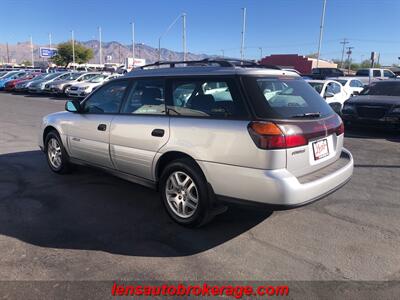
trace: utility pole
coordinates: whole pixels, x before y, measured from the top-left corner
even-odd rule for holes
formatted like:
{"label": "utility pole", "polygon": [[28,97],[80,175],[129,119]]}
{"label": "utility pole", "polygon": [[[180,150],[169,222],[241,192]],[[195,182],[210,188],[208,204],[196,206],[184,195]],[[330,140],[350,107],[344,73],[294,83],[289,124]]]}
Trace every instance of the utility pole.
{"label": "utility pole", "polygon": [[345,37],[342,42],[339,43],[343,44],[342,53],[340,68],[343,68],[344,57],[345,51],[345,45],[349,43]]}
{"label": "utility pole", "polygon": [[222,57],[223,59],[225,57],[225,53],[224,49],[221,49]]}
{"label": "utility pole", "polygon": [[317,63],[316,67],[318,68],[319,65],[320,55],[321,48],[323,36],[323,31],[325,15],[326,5],[326,0],[323,0],[323,7],[320,26],[320,31],[318,47],[317,58]]}
{"label": "utility pole", "polygon": [[186,36],[186,13],[184,13],[182,14],[183,30],[183,61],[186,61],[187,59],[187,53]]}
{"label": "utility pole", "polygon": [[48,34],[49,38],[49,47],[51,50],[52,46],[52,37],[51,33]]}
{"label": "utility pole", "polygon": [[132,53],[133,63],[132,67],[134,68],[135,60],[135,25],[133,20],[132,19],[131,26],[132,42]]}
{"label": "utility pole", "polygon": [[263,56],[263,48],[261,47],[257,48],[260,50],[260,62],[262,60]]}
{"label": "utility pole", "polygon": [[74,34],[74,30],[71,30],[71,34],[72,46],[73,64],[73,67],[74,71],[76,69],[75,62],[75,45]]}
{"label": "utility pole", "polygon": [[10,62],[9,51],[9,45],[7,41],[6,45],[7,59],[7,64],[11,63]]}
{"label": "utility pole", "polygon": [[30,37],[31,54],[31,59],[32,69],[34,66],[34,56],[33,43],[32,34]]}
{"label": "utility pole", "polygon": [[246,8],[242,8],[243,16],[242,30],[241,35],[241,48],[240,50],[241,60],[244,60],[244,55],[245,39],[246,21]]}
{"label": "utility pole", "polygon": [[99,41],[99,63],[101,66],[102,62],[102,30],[100,26],[98,27]]}
{"label": "utility pole", "polygon": [[346,53],[348,56],[347,60],[348,62],[348,76],[350,73],[350,68],[351,66],[350,57],[352,53],[352,51],[351,50],[355,47],[347,47],[348,51]]}

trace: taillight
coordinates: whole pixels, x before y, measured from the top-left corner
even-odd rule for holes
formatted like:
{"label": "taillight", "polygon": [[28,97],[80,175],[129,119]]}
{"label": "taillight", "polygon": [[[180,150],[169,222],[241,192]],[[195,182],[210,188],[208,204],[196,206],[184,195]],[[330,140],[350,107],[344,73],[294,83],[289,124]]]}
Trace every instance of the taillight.
{"label": "taillight", "polygon": [[262,149],[282,149],[296,147],[300,146],[307,145],[308,141],[303,135],[295,134],[285,134],[278,125],[272,122],[262,122],[257,121],[249,123],[248,130],[250,135],[257,146]]}
{"label": "taillight", "polygon": [[340,125],[336,130],[336,135],[338,136],[344,133],[344,125],[342,121]]}

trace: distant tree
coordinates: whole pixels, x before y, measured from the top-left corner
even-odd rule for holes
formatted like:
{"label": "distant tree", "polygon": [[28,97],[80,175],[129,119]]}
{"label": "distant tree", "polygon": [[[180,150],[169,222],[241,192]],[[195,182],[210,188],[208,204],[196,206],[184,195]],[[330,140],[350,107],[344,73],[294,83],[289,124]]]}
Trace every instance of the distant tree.
{"label": "distant tree", "polygon": [[28,66],[32,66],[32,62],[28,60],[24,60],[19,64],[21,65]]}
{"label": "distant tree", "polygon": [[[363,61],[362,61],[360,65],[360,68],[370,68],[371,66],[371,60],[367,59]],[[379,68],[381,67],[381,64],[380,64],[376,62],[375,61],[374,67]]]}
{"label": "distant tree", "polygon": [[[66,42],[58,45],[58,51],[57,55],[52,58],[52,62],[58,65],[68,66],[68,64],[73,62],[72,42]],[[75,62],[79,64],[87,63],[91,59],[92,59],[94,55],[92,49],[86,47],[79,43],[74,43],[75,58]]]}
{"label": "distant tree", "polygon": [[316,59],[318,55],[317,53],[312,53],[305,55],[306,57],[311,58],[315,58]]}

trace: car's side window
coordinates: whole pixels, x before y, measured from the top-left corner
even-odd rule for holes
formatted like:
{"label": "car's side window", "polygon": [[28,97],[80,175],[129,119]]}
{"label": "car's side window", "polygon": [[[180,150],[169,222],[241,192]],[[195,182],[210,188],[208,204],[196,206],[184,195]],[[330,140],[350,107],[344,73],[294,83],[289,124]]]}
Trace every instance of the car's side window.
{"label": "car's side window", "polygon": [[331,93],[336,94],[340,93],[341,90],[340,85],[334,82],[331,82],[327,84],[327,88],[326,91]]}
{"label": "car's side window", "polygon": [[151,114],[162,115],[166,114],[165,105],[165,84],[164,80],[160,79],[138,79],[133,81],[133,84],[123,108],[121,113],[130,114]]}
{"label": "car's side window", "polygon": [[394,78],[395,76],[393,73],[387,70],[384,70],[384,77],[390,78]]}
{"label": "car's side window", "polygon": [[93,114],[114,113],[118,113],[126,90],[128,86],[129,82],[126,80],[121,80],[119,81],[115,81],[98,88],[83,104],[83,112]]}
{"label": "car's side window", "polygon": [[379,70],[373,70],[373,77],[381,77],[381,71]]}
{"label": "car's side window", "polygon": [[350,87],[358,87],[356,88],[360,87],[363,87],[363,85],[360,81],[356,80],[352,80],[350,83]]}
{"label": "car's side window", "polygon": [[241,118],[247,116],[247,112],[235,85],[233,79],[194,79],[192,80],[177,80],[172,82],[172,105],[168,105],[168,111],[170,115],[178,115],[202,117],[225,118]]}

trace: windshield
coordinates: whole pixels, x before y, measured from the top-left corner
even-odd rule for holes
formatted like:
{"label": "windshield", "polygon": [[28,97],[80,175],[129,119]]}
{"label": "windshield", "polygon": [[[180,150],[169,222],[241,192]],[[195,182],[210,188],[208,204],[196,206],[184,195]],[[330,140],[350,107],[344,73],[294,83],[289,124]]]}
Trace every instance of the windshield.
{"label": "windshield", "polygon": [[61,73],[49,73],[51,74],[47,74],[43,79],[44,79],[48,80],[53,79],[61,75],[59,74]]}
{"label": "windshield", "polygon": [[380,81],[382,82],[377,82],[373,83],[364,89],[360,94],[361,95],[373,95],[394,96],[400,96],[400,80],[399,82],[387,81]]}
{"label": "windshield", "polygon": [[260,77],[245,77],[246,90],[249,92],[255,106],[255,111],[256,115],[262,118],[285,119],[297,118],[299,115],[316,114],[321,117],[325,117],[333,114],[333,111],[321,96],[317,94],[315,90],[308,84],[304,80],[286,77],[282,78]]}
{"label": "windshield", "polygon": [[17,74],[19,72],[17,71],[14,71],[10,72],[6,75],[1,78],[8,78],[13,76]]}
{"label": "windshield", "polygon": [[66,80],[74,80],[81,76],[83,74],[81,73],[71,73]]}
{"label": "windshield", "polygon": [[99,83],[103,81],[103,80],[107,78],[107,75],[99,75],[94,77],[88,82],[95,83]]}
{"label": "windshield", "polygon": [[307,83],[311,86],[320,94],[322,90],[324,84],[321,82],[309,82]]}

